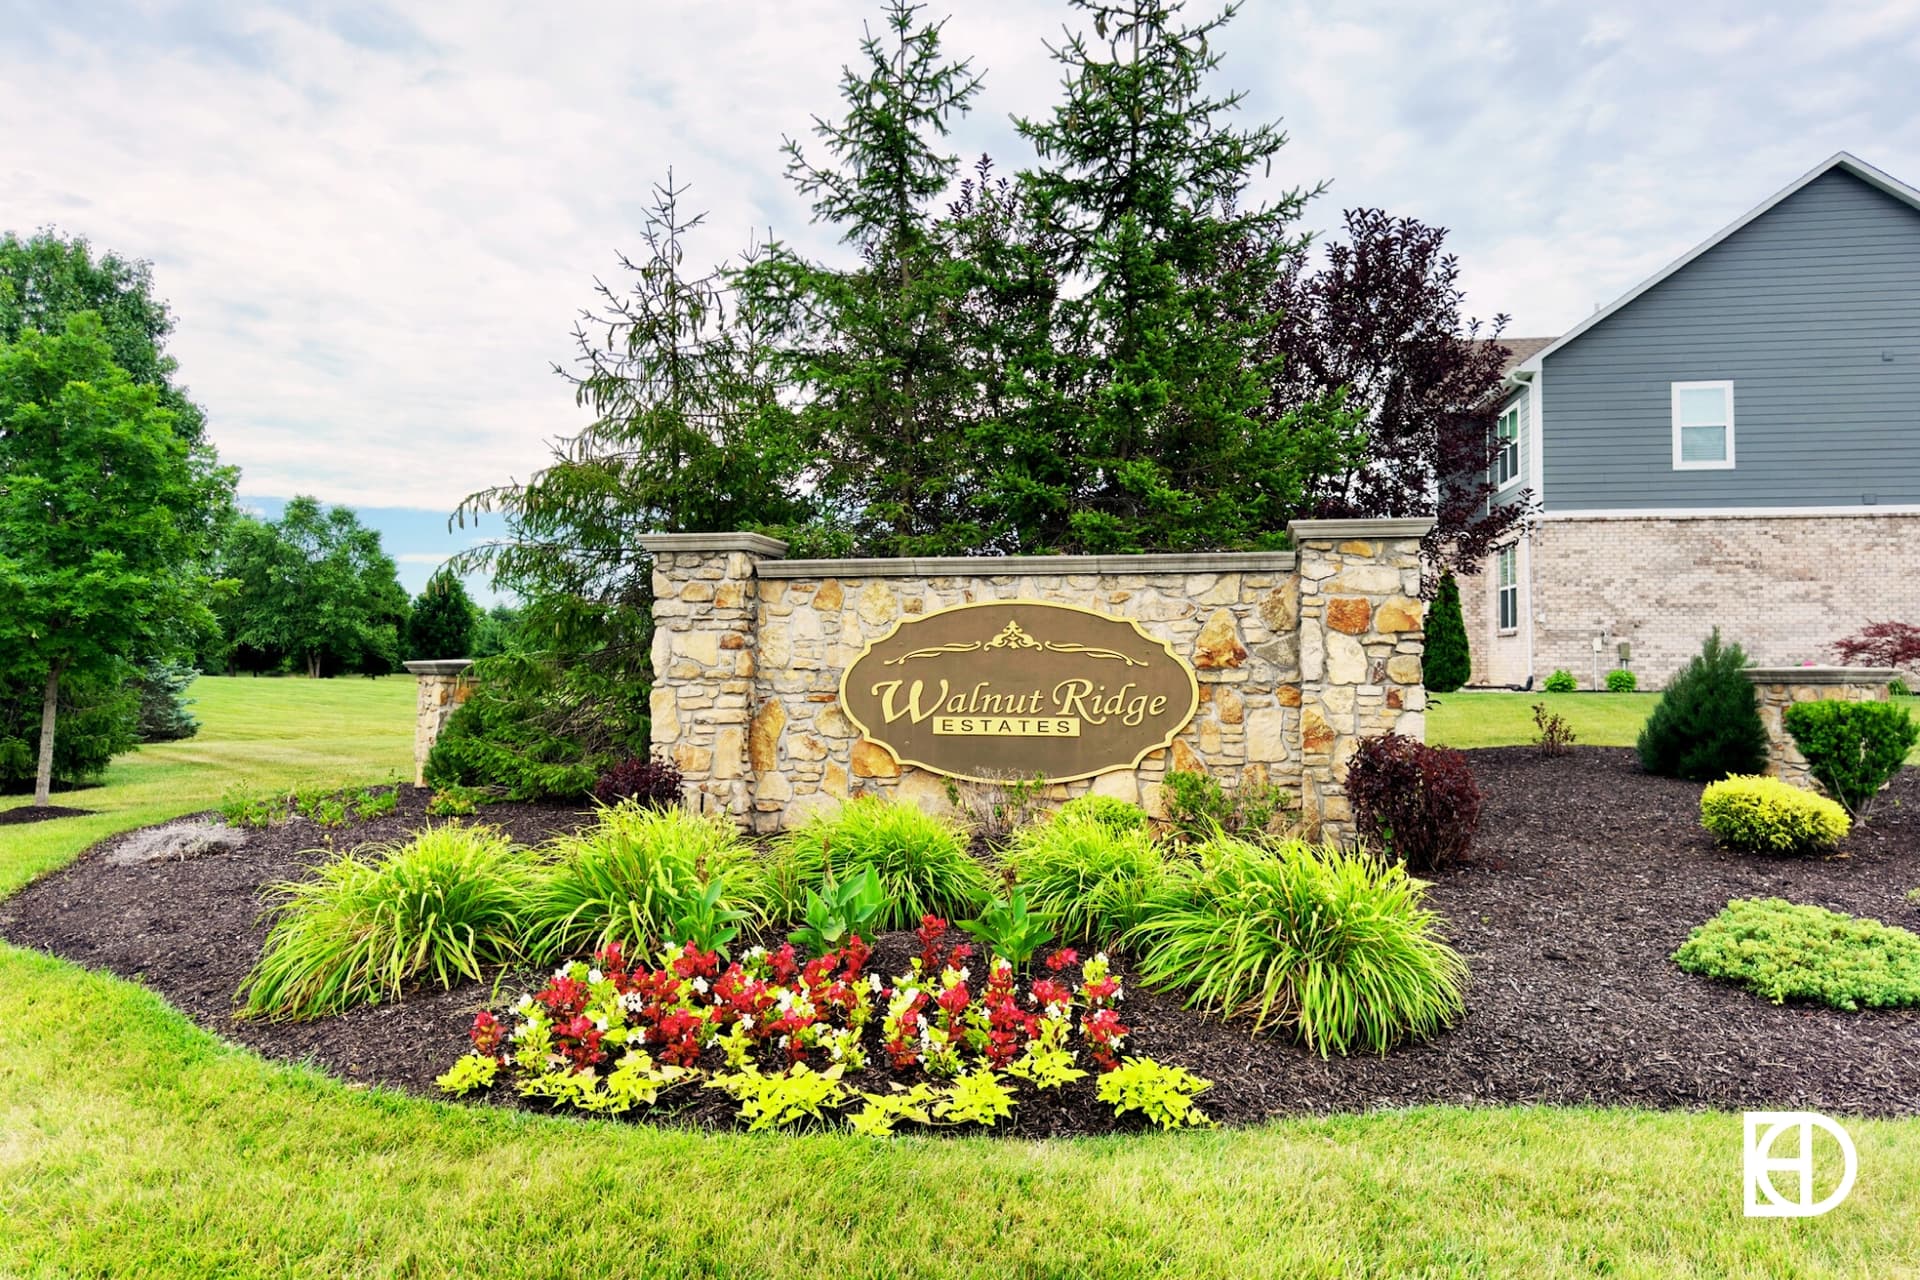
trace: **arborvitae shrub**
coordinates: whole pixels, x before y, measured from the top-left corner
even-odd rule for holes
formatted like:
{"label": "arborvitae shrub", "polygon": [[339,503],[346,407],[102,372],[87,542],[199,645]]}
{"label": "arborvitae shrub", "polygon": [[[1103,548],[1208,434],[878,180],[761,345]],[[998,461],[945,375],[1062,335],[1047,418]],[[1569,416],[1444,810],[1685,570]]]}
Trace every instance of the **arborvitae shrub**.
{"label": "arborvitae shrub", "polygon": [[1432,692],[1445,693],[1457,691],[1470,677],[1470,651],[1457,582],[1450,572],[1442,577],[1433,605],[1428,613],[1423,674],[1425,686]]}
{"label": "arborvitae shrub", "polygon": [[1671,681],[1638,737],[1637,748],[1642,767],[1653,774],[1702,782],[1715,781],[1736,774],[1762,774],[1768,762],[1768,737],[1760,717],[1756,692],[1745,672],[1748,659],[1739,645],[1724,643],[1716,627],[1697,656]]}
{"label": "arborvitae shrub", "polygon": [[1408,869],[1418,875],[1448,867],[1464,857],[1477,831],[1482,797],[1462,752],[1432,747],[1395,733],[1362,740],[1349,765],[1347,791],[1359,835],[1375,848],[1404,861]]}

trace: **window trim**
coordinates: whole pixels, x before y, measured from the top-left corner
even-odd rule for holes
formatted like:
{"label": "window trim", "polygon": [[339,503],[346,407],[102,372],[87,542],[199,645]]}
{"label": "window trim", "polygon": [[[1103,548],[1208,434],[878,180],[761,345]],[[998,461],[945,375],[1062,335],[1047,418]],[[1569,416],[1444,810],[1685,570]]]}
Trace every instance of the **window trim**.
{"label": "window trim", "polygon": [[[1733,380],[1705,380],[1699,381],[1671,382],[1670,387],[1672,470],[1679,471],[1736,469],[1735,438],[1735,405],[1734,384]],[[1722,392],[1725,409],[1725,456],[1723,460],[1688,461],[1683,459],[1680,399],[1684,391],[1717,390]]]}
{"label": "window trim", "polygon": [[[1517,543],[1497,550],[1494,578],[1496,588],[1495,599],[1496,634],[1500,636],[1516,635],[1520,629],[1521,612],[1520,601],[1520,579]],[[1504,622],[1506,594],[1512,591],[1514,623],[1510,626],[1500,625]],[[1509,566],[1511,567],[1511,582],[1503,581]]]}
{"label": "window trim", "polygon": [[[1495,457],[1493,480],[1496,494],[1503,494],[1523,480],[1521,441],[1521,435],[1525,428],[1525,400],[1518,400],[1499,414],[1496,420],[1496,440],[1500,440],[1500,427],[1510,415],[1514,421],[1514,434],[1509,444],[1504,444]],[[1500,480],[1499,475],[1509,448],[1512,453],[1512,470],[1505,480]]]}

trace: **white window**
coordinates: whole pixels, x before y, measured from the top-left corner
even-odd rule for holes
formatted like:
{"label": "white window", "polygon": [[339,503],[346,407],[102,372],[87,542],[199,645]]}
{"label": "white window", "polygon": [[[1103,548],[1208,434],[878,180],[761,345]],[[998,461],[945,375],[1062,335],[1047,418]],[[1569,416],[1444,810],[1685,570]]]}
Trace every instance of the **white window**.
{"label": "white window", "polygon": [[1520,447],[1519,442],[1521,405],[1515,404],[1500,415],[1496,427],[1496,437],[1499,448],[1493,460],[1493,482],[1496,490],[1503,489],[1518,481],[1520,474]]}
{"label": "white window", "polygon": [[1497,552],[1498,627],[1501,632],[1517,631],[1519,624],[1519,590],[1517,570],[1517,547],[1509,546]]}
{"label": "white window", "polygon": [[1671,384],[1673,469],[1730,469],[1735,466],[1734,385],[1732,381],[1697,381]]}

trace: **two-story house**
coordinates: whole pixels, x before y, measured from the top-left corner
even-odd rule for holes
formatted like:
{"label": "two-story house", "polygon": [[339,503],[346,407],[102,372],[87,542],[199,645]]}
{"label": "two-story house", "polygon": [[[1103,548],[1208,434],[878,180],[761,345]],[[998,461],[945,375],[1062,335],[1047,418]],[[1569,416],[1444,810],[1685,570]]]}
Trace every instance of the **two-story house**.
{"label": "two-story house", "polygon": [[1530,530],[1462,584],[1476,683],[1513,685],[1566,667],[1586,684],[1617,665],[1623,642],[1644,688],[1662,685],[1716,624],[1764,666],[1832,661],[1827,645],[1874,619],[1920,620],[1920,192],[1844,152],[1820,165],[1640,285],[1556,339],[1510,339],[1509,392],[1498,419],[1497,502],[1531,490],[1541,511]]}

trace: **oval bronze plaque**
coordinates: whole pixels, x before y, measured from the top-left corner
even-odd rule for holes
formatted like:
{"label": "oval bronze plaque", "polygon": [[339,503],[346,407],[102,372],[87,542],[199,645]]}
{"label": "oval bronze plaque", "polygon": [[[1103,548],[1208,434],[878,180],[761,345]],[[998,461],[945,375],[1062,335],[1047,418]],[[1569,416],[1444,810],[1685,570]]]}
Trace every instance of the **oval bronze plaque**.
{"label": "oval bronze plaque", "polygon": [[840,699],[844,711],[863,735],[888,749],[900,762],[956,778],[980,781],[1035,777],[1061,782],[1136,767],[1147,754],[1169,746],[1198,710],[1198,689],[1193,669],[1164,642],[1149,636],[1132,621],[1072,606],[1030,601],[966,604],[903,620],[892,632],[868,645],[841,676]]}

